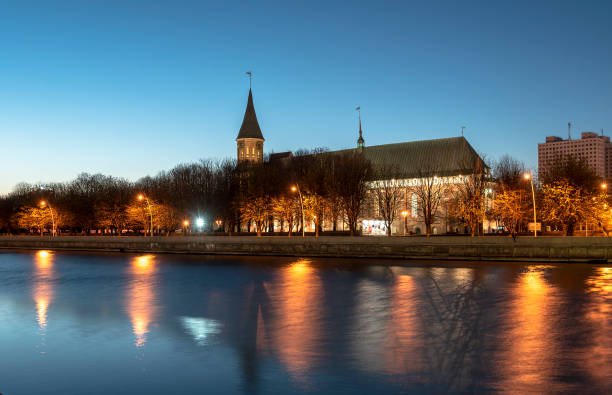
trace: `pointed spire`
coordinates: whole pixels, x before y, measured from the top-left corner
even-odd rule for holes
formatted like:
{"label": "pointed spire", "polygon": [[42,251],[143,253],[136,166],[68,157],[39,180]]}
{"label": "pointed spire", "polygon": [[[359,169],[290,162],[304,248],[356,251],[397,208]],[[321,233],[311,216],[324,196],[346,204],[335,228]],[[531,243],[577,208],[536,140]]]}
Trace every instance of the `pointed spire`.
{"label": "pointed spire", "polygon": [[243,121],[238,134],[237,139],[246,138],[255,138],[264,140],[260,127],[258,123],[256,113],[254,107],[251,88],[249,90],[249,94],[248,98],[247,105],[244,116]]}
{"label": "pointed spire", "polygon": [[358,148],[363,148],[365,145],[365,141],[363,138],[362,131],[362,127],[360,113],[360,108],[359,106],[355,109],[358,111],[359,121],[359,137],[357,141]]}

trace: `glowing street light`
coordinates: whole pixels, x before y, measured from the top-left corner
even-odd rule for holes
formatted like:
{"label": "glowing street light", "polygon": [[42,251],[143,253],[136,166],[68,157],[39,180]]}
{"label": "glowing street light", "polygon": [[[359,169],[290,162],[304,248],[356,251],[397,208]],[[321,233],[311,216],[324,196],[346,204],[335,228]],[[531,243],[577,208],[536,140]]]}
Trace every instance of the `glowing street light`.
{"label": "glowing street light", "polygon": [[[52,236],[55,236],[56,234],[56,226],[55,224],[53,211],[51,207],[47,202],[43,200],[40,203],[41,208],[44,209],[46,206],[50,210],[52,222]],[[41,228],[41,237],[43,236],[43,232]]]}
{"label": "glowing street light", "polygon": [[305,237],[305,219],[303,205],[303,200],[301,192],[299,186],[300,185],[296,183],[296,185],[292,186],[291,189],[292,192],[297,192],[299,196],[302,220],[302,237]]}
{"label": "glowing street light", "polygon": [[197,227],[201,229],[204,225],[204,219],[200,218],[198,218],[197,217],[196,222]]}
{"label": "glowing street light", "polygon": [[536,210],[535,195],[533,183],[531,174],[529,173],[525,173],[524,176],[525,180],[529,180],[531,185],[532,193],[532,197],[534,216],[534,237],[537,237],[537,229]]}
{"label": "glowing street light", "polygon": [[150,216],[150,233],[149,231],[150,236],[153,236],[153,219],[151,206],[149,200],[145,195],[141,194],[140,193],[137,197],[139,201],[145,200],[147,204]]}
{"label": "glowing street light", "polygon": [[401,213],[404,219],[404,236],[406,235],[407,225],[407,221],[408,211],[406,210],[402,210]]}

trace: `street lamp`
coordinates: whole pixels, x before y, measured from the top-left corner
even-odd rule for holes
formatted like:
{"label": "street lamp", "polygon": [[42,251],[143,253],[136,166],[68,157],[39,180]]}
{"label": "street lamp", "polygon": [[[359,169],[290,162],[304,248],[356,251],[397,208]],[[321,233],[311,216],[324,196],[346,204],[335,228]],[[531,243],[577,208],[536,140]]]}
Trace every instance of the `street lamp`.
{"label": "street lamp", "polygon": [[188,231],[188,229],[190,222],[188,220],[184,220],[183,224],[184,228],[184,235],[186,235]]}
{"label": "street lamp", "polygon": [[408,211],[406,210],[402,210],[401,213],[404,219],[404,236],[406,236],[407,225],[407,221]]}
{"label": "street lamp", "polygon": [[138,195],[138,200],[143,201],[141,200],[145,200],[147,204],[150,216],[150,233],[149,231],[150,236],[153,236],[153,222],[152,211],[151,206],[149,200],[145,195],[141,194]]}
{"label": "street lamp", "polygon": [[300,185],[296,183],[296,185],[292,186],[291,189],[292,192],[297,192],[299,196],[302,220],[302,237],[305,237],[305,219],[303,205],[303,200],[301,192],[299,186]]}
{"label": "street lamp", "polygon": [[[40,202],[40,206],[44,209],[46,206],[50,210],[52,222],[52,236],[55,236],[56,234],[56,228],[53,211],[51,207],[48,203],[43,200],[43,201]],[[41,238],[43,234],[42,229],[41,228]]]}
{"label": "street lamp", "polygon": [[535,195],[533,183],[531,174],[529,173],[525,173],[524,176],[525,180],[529,180],[531,185],[532,193],[533,208],[534,216],[534,237],[537,237],[537,229],[536,210]]}

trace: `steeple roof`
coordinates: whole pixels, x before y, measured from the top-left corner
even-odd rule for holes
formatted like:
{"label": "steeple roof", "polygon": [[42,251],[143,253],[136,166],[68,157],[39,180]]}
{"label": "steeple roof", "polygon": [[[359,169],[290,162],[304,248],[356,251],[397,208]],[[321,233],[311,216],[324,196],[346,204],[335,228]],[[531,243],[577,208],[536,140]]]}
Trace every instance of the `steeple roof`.
{"label": "steeple roof", "polygon": [[364,146],[365,142],[362,135],[362,131],[361,120],[359,116],[359,137],[357,141],[358,145],[358,147],[362,147]]}
{"label": "steeple roof", "polygon": [[264,140],[260,127],[258,123],[257,118],[254,107],[251,88],[250,88],[246,110],[244,116],[243,121],[238,134],[237,139],[246,138],[255,138]]}

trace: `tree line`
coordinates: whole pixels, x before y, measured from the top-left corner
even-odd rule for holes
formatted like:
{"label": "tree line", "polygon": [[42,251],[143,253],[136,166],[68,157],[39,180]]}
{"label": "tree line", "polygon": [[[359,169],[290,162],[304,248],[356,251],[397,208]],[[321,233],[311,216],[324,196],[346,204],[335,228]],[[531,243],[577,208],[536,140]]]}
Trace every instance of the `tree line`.
{"label": "tree line", "polygon": [[[507,231],[514,237],[519,233],[527,231],[527,224],[533,221],[533,201],[535,197],[537,221],[569,236],[573,235],[578,225],[583,224],[608,235],[608,225],[612,219],[612,214],[605,180],[599,177],[589,166],[586,160],[570,155],[556,157],[552,168],[538,178],[527,171],[523,163],[508,156],[503,157],[495,166],[495,198],[489,215],[502,223]],[[533,192],[530,181],[534,183]]]}
{"label": "tree line", "polygon": [[[489,168],[481,158],[464,166],[468,171],[460,181],[451,185],[441,182],[436,176],[441,170],[422,163],[417,177],[421,182],[408,188],[399,186],[396,181],[404,176],[393,166],[374,166],[359,151],[329,152],[323,149],[297,151],[294,155],[257,164],[226,160],[216,161],[206,160],[177,166],[170,170],[132,182],[111,176],[84,173],[68,183],[18,184],[10,194],[0,197],[0,233],[20,233],[107,234],[143,234],[168,235],[174,232],[217,232],[231,235],[239,232],[295,234],[313,228],[316,237],[325,229],[358,235],[360,218],[375,218],[384,222],[387,234],[391,236],[391,225],[414,208],[427,236],[432,235],[432,225],[449,214],[473,236],[483,233],[483,219],[496,220],[513,237],[527,230],[527,225],[534,220],[531,184],[525,177],[525,165],[507,155]],[[554,167],[541,179],[533,180],[538,220],[571,236],[577,225],[586,221],[605,232],[611,215],[606,187],[584,161],[573,157],[559,157]]]}
{"label": "tree line", "polygon": [[[170,170],[132,182],[120,178],[98,174],[81,174],[74,180],[62,183],[18,184],[10,194],[0,197],[0,228],[3,234],[57,232],[73,234],[109,233],[114,234],[137,233],[167,235],[177,230],[233,233],[244,231],[258,233],[280,231],[292,233],[314,220],[316,236],[320,232],[324,220],[334,219],[334,231],[338,222],[344,221],[350,234],[357,234],[359,216],[365,196],[366,183],[371,176],[371,164],[360,153],[331,154],[322,149],[302,150],[288,158],[256,164],[229,160],[216,161],[204,160],[195,163],[181,164]],[[201,220],[200,224],[193,223],[196,218]]]}

